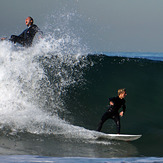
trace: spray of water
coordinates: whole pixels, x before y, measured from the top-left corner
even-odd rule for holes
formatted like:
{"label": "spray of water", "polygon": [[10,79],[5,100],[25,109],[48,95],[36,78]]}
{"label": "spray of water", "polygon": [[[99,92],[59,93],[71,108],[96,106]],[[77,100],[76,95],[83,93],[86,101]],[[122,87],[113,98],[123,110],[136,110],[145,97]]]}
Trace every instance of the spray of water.
{"label": "spray of water", "polygon": [[33,46],[29,48],[23,48],[6,41],[0,42],[0,115],[0,128],[1,132],[9,134],[15,134],[19,132],[27,132],[35,134],[64,134],[71,137],[82,137],[86,134],[82,134],[84,129],[79,127],[74,126],[59,117],[59,113],[65,111],[63,97],[66,93],[66,88],[71,85],[77,84],[83,80],[82,75],[82,68],[87,66],[86,54],[88,54],[88,49],[85,45],[81,43],[81,39],[73,33],[70,23],[75,15],[74,13],[67,13],[57,16],[49,16],[49,19],[55,20],[55,25],[52,23],[51,25],[45,26],[46,32],[41,40],[34,40]]}

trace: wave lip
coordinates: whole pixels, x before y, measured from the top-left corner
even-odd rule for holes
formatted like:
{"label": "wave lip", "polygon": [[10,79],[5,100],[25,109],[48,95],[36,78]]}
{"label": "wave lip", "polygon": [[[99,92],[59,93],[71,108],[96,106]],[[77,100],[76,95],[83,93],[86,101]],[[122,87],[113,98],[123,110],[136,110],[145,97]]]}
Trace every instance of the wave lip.
{"label": "wave lip", "polygon": [[163,53],[159,52],[104,52],[101,54],[104,54],[108,56],[112,56],[116,57],[116,56],[120,57],[135,58],[141,58],[159,61],[163,61]]}

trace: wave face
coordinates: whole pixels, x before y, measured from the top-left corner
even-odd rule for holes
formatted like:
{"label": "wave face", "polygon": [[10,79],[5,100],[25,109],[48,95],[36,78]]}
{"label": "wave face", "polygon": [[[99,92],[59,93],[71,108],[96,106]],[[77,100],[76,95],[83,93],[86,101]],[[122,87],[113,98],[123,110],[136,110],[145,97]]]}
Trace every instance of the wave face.
{"label": "wave face", "polygon": [[[162,72],[163,63],[160,61],[156,61],[139,58],[120,57],[101,55],[88,55],[88,49],[81,41],[71,30],[67,30],[69,26],[65,22],[61,27],[55,28],[54,34],[46,35],[44,39],[34,44],[33,47],[26,49],[14,45],[5,41],[0,43],[0,119],[1,145],[1,154],[34,154],[60,156],[115,157],[123,157],[145,155],[150,155],[152,153],[157,156],[161,156],[162,133],[162,95],[162,82],[163,84]],[[143,140],[133,145],[105,140],[99,141],[95,139],[96,132],[94,132],[101,117],[105,111],[108,104],[108,98],[117,95],[118,88],[126,88],[128,96],[126,97],[127,105],[127,110],[125,116],[121,119],[122,123],[122,133],[133,134],[143,134]],[[115,133],[115,126],[112,121],[108,121],[104,126],[102,131],[106,133]],[[112,150],[108,152],[108,146]],[[148,146],[157,147],[152,149]],[[69,18],[73,15],[69,14]],[[68,148],[74,150],[66,150]]]}
{"label": "wave face", "polygon": [[[72,90],[70,89],[68,96],[69,100],[67,103],[73,114],[73,120],[79,125],[84,126],[87,128],[95,129],[96,123],[104,112],[108,103],[108,98],[113,96],[117,96],[117,90],[120,88],[127,88],[127,95],[126,99],[127,109],[125,117],[122,118],[122,133],[134,133],[153,134],[157,132],[162,134],[162,122],[161,118],[162,108],[161,109],[162,103],[161,97],[162,91],[161,87],[163,80],[162,75],[163,67],[163,63],[159,61],[154,61],[143,59],[128,58],[118,57],[110,57],[102,55],[91,55],[93,56],[88,56],[88,60],[95,64],[88,69],[84,70],[84,77],[86,80],[86,84],[81,87],[76,87]],[[112,128],[107,126],[103,131],[108,132],[113,132]]]}

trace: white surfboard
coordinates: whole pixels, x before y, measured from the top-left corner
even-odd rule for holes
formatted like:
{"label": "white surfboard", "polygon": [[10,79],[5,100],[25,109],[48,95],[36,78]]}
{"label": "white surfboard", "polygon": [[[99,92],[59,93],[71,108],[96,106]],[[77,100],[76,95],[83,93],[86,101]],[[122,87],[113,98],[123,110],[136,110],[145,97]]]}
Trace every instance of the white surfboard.
{"label": "white surfboard", "polygon": [[138,139],[143,135],[134,135],[120,134],[108,134],[101,133],[101,134],[95,136],[97,136],[96,139],[100,140],[98,139],[102,139],[117,140],[124,141],[133,141]]}

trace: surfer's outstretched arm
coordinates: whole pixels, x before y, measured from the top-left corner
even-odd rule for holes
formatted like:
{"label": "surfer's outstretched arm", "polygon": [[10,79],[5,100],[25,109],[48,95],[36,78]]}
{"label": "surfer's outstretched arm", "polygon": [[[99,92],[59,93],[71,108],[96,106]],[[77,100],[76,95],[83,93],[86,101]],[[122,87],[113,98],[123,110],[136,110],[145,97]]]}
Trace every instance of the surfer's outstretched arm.
{"label": "surfer's outstretched arm", "polygon": [[7,40],[7,37],[3,37],[2,36],[1,41],[6,40]]}

